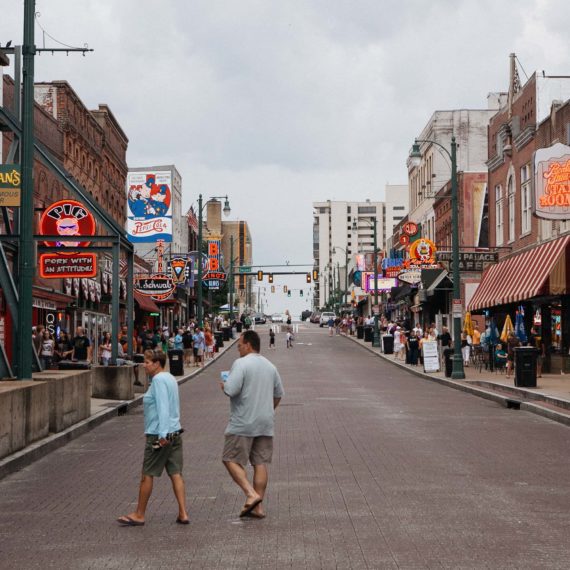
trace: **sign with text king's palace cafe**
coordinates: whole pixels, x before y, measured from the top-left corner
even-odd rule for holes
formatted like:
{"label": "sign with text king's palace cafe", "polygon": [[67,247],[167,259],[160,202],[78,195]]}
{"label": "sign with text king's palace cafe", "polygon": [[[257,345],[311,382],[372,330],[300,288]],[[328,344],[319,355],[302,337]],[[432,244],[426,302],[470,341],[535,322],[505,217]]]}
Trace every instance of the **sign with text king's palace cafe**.
{"label": "sign with text king's palace cafe", "polygon": [[40,254],[39,261],[39,269],[41,277],[47,279],[76,278],[88,278],[95,277],[97,273],[97,258],[95,254],[85,253],[81,253],[69,254],[64,256],[55,253]]}

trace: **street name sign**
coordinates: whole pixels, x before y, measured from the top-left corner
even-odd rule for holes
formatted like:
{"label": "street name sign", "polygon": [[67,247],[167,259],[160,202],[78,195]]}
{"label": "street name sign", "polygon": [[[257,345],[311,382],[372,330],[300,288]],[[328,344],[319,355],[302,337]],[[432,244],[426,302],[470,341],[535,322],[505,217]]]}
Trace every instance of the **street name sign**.
{"label": "street name sign", "polygon": [[251,273],[252,267],[250,266],[242,266],[238,268],[239,273]]}

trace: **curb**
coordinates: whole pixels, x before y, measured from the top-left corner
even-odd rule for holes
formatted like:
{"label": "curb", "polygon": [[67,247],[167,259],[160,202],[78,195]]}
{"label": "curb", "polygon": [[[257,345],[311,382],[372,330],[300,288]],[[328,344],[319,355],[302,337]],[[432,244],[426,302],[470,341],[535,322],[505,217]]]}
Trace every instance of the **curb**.
{"label": "curb", "polygon": [[[123,415],[142,404],[144,394],[139,394],[133,400],[119,401],[113,407],[99,412],[81,421],[58,433],[50,435],[0,460],[0,479],[22,469],[98,426],[112,418]],[[183,384],[202,373],[205,369],[212,365],[222,356],[237,342],[238,338],[223,342],[227,348],[215,358],[206,363],[203,368],[199,368],[177,379],[178,386]]]}
{"label": "curb", "polygon": [[[558,400],[549,396],[543,396],[542,401],[538,394],[526,391],[517,392],[504,386],[505,391],[511,391],[514,395],[508,396],[500,394],[497,390],[502,390],[503,386],[484,389],[465,384],[446,378],[434,377],[418,370],[411,369],[405,365],[391,359],[370,347],[359,342],[356,338],[348,336],[347,338],[362,348],[387,362],[420,378],[430,381],[498,403],[509,409],[518,409],[527,411],[565,425],[570,426],[570,416],[562,412],[541,406],[538,402],[543,401],[544,403],[564,408],[568,407],[568,402]],[[533,402],[524,401],[524,397],[534,400]],[[474,381],[481,385],[483,381]]]}

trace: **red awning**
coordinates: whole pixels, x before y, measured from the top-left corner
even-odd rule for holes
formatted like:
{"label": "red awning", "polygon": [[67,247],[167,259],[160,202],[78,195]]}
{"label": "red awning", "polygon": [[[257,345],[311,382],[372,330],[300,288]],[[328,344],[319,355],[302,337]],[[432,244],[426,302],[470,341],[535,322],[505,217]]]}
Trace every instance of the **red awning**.
{"label": "red awning", "polygon": [[481,282],[469,304],[468,310],[474,311],[502,304],[514,303],[535,297],[540,294],[557,263],[565,255],[566,247],[570,240],[570,235],[548,242],[524,252],[513,256],[487,268],[483,274]]}
{"label": "red awning", "polygon": [[153,300],[149,296],[143,295],[135,291],[134,294],[134,299],[138,304],[140,309],[146,312],[151,313],[160,313],[160,309]]}

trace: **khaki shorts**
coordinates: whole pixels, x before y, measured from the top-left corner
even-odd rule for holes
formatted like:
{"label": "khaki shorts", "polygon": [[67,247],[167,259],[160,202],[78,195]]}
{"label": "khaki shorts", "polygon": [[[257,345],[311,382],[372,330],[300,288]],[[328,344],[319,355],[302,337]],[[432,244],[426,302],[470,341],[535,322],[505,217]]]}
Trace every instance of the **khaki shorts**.
{"label": "khaki shorts", "polygon": [[147,476],[156,477],[160,477],[165,468],[169,476],[182,473],[183,463],[182,440],[180,435],[175,436],[170,444],[159,449],[155,449],[151,446],[159,439],[154,435],[146,435],[146,440],[142,473]]}
{"label": "khaki shorts", "polygon": [[252,437],[230,434],[226,434],[223,452],[223,461],[237,463],[245,467],[249,463],[253,465],[269,464],[272,460],[273,446],[273,437],[269,436],[262,436]]}

